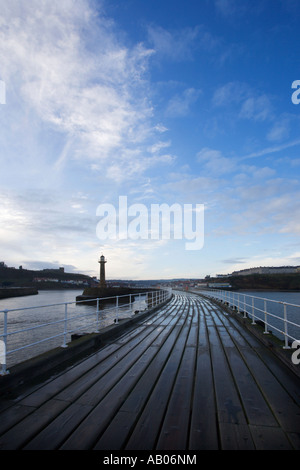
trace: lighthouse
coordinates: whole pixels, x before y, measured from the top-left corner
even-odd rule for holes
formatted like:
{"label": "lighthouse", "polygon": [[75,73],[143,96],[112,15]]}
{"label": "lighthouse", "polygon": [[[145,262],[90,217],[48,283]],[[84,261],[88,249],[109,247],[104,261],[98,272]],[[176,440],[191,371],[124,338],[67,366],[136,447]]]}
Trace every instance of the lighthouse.
{"label": "lighthouse", "polygon": [[105,263],[108,261],[106,261],[104,256],[102,254],[99,261],[98,261],[100,265],[100,281],[99,286],[102,287],[106,287],[105,274]]}

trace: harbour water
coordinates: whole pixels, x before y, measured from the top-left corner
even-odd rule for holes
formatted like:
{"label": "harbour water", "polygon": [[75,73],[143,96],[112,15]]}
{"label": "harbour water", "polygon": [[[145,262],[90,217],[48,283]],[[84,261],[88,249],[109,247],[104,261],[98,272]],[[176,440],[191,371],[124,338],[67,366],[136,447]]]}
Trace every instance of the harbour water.
{"label": "harbour water", "polygon": [[[96,306],[76,301],[76,296],[81,295],[83,290],[41,290],[38,295],[0,299],[0,335],[3,334],[4,316],[2,310],[14,310],[8,312],[7,361],[8,367],[24,361],[37,355],[62,345],[65,339],[63,335],[65,324],[65,304],[67,303],[68,330],[74,333],[90,333],[113,324],[116,318],[121,319],[133,315],[135,310],[142,310],[146,308],[145,296],[135,297],[131,307],[122,304],[121,299],[118,310],[114,304],[102,304],[97,323]],[[54,337],[44,342],[39,343],[16,352],[10,352],[26,344],[36,343],[42,340],[40,339]],[[67,333],[66,342],[71,341],[71,333]],[[20,331],[31,328],[28,332]]]}

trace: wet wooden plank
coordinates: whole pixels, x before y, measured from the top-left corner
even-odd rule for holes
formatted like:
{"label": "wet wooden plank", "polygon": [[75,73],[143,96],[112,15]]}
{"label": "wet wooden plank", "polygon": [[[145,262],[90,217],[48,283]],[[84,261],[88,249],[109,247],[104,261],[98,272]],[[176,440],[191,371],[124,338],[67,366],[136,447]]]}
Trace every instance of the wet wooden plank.
{"label": "wet wooden plank", "polygon": [[52,422],[40,431],[28,444],[23,447],[24,450],[51,450],[58,449],[61,444],[74,430],[87,415],[91,411],[92,407],[75,403],[62,410],[61,412]]}
{"label": "wet wooden plank", "polygon": [[204,315],[200,315],[199,337],[196,360],[196,366],[194,390],[189,441],[188,449],[193,450],[218,450],[219,446],[216,409],[215,404],[215,396],[213,378],[210,353],[208,346],[208,342],[205,319]]}
{"label": "wet wooden plank", "polygon": [[11,402],[9,408],[4,411],[0,414],[0,435],[6,432],[10,428],[22,420],[36,409],[25,405],[18,404],[18,403],[12,406]]}
{"label": "wet wooden plank", "polygon": [[247,424],[247,423],[242,404],[235,386],[231,372],[227,362],[226,357],[216,330],[213,326],[209,326],[208,329],[210,347],[213,367],[213,374],[215,387],[218,421],[224,423]]}
{"label": "wet wooden plank", "polygon": [[[93,448],[100,436],[107,427],[114,417],[130,392],[146,368],[154,353],[154,348],[148,348],[143,355],[144,360],[137,361],[128,372],[128,374],[122,376],[120,380],[116,382],[114,387],[106,394],[96,406],[93,406],[92,410],[88,415],[73,431],[66,441],[62,444],[60,448],[66,450],[87,450]],[[98,393],[101,394],[101,388]]]}
{"label": "wet wooden plank", "polygon": [[14,426],[11,429],[1,436],[0,441],[0,449],[13,450],[21,448],[33,437],[42,430],[50,422],[65,408],[65,404],[58,400],[53,399],[48,401]]}
{"label": "wet wooden plank", "polygon": [[247,424],[237,424],[234,422],[219,422],[220,430],[221,450],[255,450],[255,447],[251,433]]}
{"label": "wet wooden plank", "polygon": [[300,394],[299,381],[291,371],[281,363],[271,351],[261,345],[259,341],[246,329],[241,329],[236,319],[233,323],[237,328],[233,328],[234,334],[234,339],[240,347],[238,348],[249,349],[249,347],[255,350],[257,354],[267,367],[287,391],[290,395],[294,397],[295,401],[299,402],[300,398]]}
{"label": "wet wooden plank", "polygon": [[218,330],[224,349],[230,367],[246,414],[248,423],[256,425],[274,426],[278,426],[278,423],[270,409],[270,408],[259,388],[256,381],[249,370],[238,349],[230,337],[227,330],[222,328]]}
{"label": "wet wooden plank", "polygon": [[106,373],[98,380],[89,387],[87,391],[80,396],[78,400],[81,404],[96,405],[100,401],[102,397],[110,391],[118,381],[122,379],[124,375],[128,372],[133,365],[138,362],[140,357],[142,357],[152,343],[161,334],[162,336],[164,331],[161,326],[161,329],[154,329],[151,333],[132,349],[121,359],[116,362],[114,366],[106,369]]}
{"label": "wet wooden plank", "polygon": [[150,450],[155,449],[156,441],[158,437],[166,408],[171,394],[178,369],[184,349],[185,341],[188,330],[183,327],[180,332],[173,349],[165,366],[153,390],[149,400],[144,408],[125,448],[127,450]]}
{"label": "wet wooden plank", "polygon": [[156,447],[156,450],[185,450],[188,445],[188,440],[190,420],[192,395],[195,371],[195,359],[196,351],[194,347],[187,347],[186,345],[176,379],[168,405]]}
{"label": "wet wooden plank", "polygon": [[[156,347],[146,348],[144,353],[139,360],[136,359],[127,373],[122,376],[114,385],[93,410],[88,417],[88,419],[84,420],[65,443],[63,444],[62,449],[88,449],[96,445],[100,436],[105,430],[118,412],[124,402],[136,385],[141,376],[142,376],[149,366],[157,352],[157,348]],[[172,335],[177,335],[178,328],[174,327],[170,333],[169,329],[163,330],[170,341],[173,341]],[[98,388],[98,395],[101,396],[102,394],[101,388]],[[112,371],[112,376],[115,374]]]}
{"label": "wet wooden plank", "polygon": [[300,412],[299,403],[295,402],[293,398],[288,393],[283,386],[277,379],[270,370],[253,349],[250,348],[242,351],[248,366],[252,373],[260,389],[264,395],[278,423],[285,431],[292,432],[299,432]]}
{"label": "wet wooden plank", "polygon": [[160,343],[157,353],[136,385],[132,390],[118,412],[112,420],[95,446],[95,450],[114,450],[124,448],[125,444],[129,437],[141,412],[144,408],[151,394],[152,390],[166,363],[170,353],[174,345],[174,338],[170,335],[163,344]]}
{"label": "wet wooden plank", "polygon": [[283,430],[278,427],[259,426],[255,426],[251,425],[250,428],[253,438],[256,450],[293,450],[293,447],[287,437]]}

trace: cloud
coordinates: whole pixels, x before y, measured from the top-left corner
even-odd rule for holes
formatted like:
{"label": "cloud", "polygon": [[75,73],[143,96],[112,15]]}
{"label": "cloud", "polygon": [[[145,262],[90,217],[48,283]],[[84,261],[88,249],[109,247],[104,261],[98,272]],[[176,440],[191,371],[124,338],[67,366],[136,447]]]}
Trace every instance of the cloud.
{"label": "cloud", "polygon": [[201,91],[193,88],[189,88],[184,90],[182,94],[177,94],[170,99],[167,106],[165,114],[169,117],[180,117],[187,116],[190,112],[192,107],[197,101],[201,93]]}
{"label": "cloud", "polygon": [[272,110],[271,104],[269,98],[264,94],[257,97],[250,97],[245,100],[241,108],[239,117],[246,119],[250,119],[256,121],[265,121],[270,117]]}
{"label": "cloud", "polygon": [[205,169],[203,170],[209,173],[209,174],[218,175],[226,173],[231,172],[236,169],[236,165],[234,160],[223,156],[221,151],[208,148],[204,148],[197,153],[197,162],[201,163],[201,167]]}
{"label": "cloud", "polygon": [[249,93],[249,88],[247,84],[237,81],[229,82],[227,84],[223,85],[215,90],[212,100],[212,104],[216,107],[221,106],[226,106],[234,104],[239,104],[248,97]]}
{"label": "cloud", "polygon": [[228,264],[243,264],[245,262],[245,258],[229,258],[231,259],[226,259],[222,260],[223,263]]}
{"label": "cloud", "polygon": [[252,158],[255,158],[279,152],[286,149],[300,145],[300,139],[298,139],[286,143],[281,145],[278,145],[274,147],[268,147],[261,150],[258,150],[240,158],[240,160],[244,160]]}
{"label": "cloud", "polygon": [[196,46],[199,33],[199,27],[187,28],[176,31],[169,31],[159,26],[148,26],[148,41],[153,48],[156,54],[173,61],[182,61],[191,60],[193,56],[193,51]]}
{"label": "cloud", "polygon": [[56,170],[62,170],[69,159],[85,162],[105,161],[119,149],[149,137],[150,122],[152,114],[151,104],[146,98],[144,74],[151,51],[138,44],[129,49],[117,40],[110,21],[96,14],[87,1],[41,2],[34,0],[24,3],[21,9],[19,2],[13,0],[9,2],[2,2],[2,26],[0,32],[0,54],[2,74],[7,85],[7,106],[8,116],[13,123],[17,112],[19,120],[21,111],[24,121],[28,118],[37,125],[36,133],[44,131],[45,125],[52,129],[52,136],[61,145],[58,158],[50,157]]}
{"label": "cloud", "polygon": [[[215,7],[217,11],[223,16],[227,18],[230,18],[238,16],[240,17],[252,11],[250,9],[256,10],[252,8],[252,3],[247,0],[215,0]],[[260,5],[255,8],[261,11]]]}
{"label": "cloud", "polygon": [[171,142],[169,141],[159,141],[154,144],[148,149],[150,153],[154,154],[158,153],[161,149],[169,147],[171,144]]}
{"label": "cloud", "polygon": [[292,128],[292,124],[295,122],[298,127],[299,124],[298,117],[288,114],[285,113],[277,117],[274,122],[272,126],[272,127],[267,135],[267,139],[272,142],[276,142],[281,141],[288,138]]}
{"label": "cloud", "polygon": [[224,106],[228,107],[230,112],[235,112],[238,118],[246,119],[261,122],[273,118],[273,108],[269,97],[265,94],[251,88],[248,84],[237,81],[232,81],[216,89],[212,98],[212,103],[213,107],[219,107]]}

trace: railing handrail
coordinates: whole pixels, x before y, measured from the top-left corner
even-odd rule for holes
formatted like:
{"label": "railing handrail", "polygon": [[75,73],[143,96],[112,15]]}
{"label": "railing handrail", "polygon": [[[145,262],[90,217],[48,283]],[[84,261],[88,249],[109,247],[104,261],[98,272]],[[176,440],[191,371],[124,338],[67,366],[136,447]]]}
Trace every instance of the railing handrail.
{"label": "railing handrail", "polygon": [[118,298],[123,297],[127,297],[131,295],[136,296],[140,295],[144,295],[159,292],[157,291],[168,290],[166,289],[161,289],[153,291],[137,292],[138,293],[131,292],[131,293],[114,296],[106,297],[98,297],[90,298],[79,300],[49,304],[45,304],[34,306],[17,308],[15,309],[6,309],[0,310],[0,313],[7,312],[17,311],[22,310],[28,310],[46,307],[58,306],[68,304],[74,304],[90,302],[94,302],[98,300],[107,300],[112,299],[118,297]]}
{"label": "railing handrail", "polygon": [[[114,322],[118,323],[119,310],[127,307],[131,308],[137,296],[140,300],[142,297],[147,296],[148,302],[151,302],[151,307],[148,306],[145,310],[159,305],[163,302],[171,297],[172,289],[168,288],[164,288],[151,291],[133,292],[116,296],[104,297],[96,297],[79,300],[39,305],[35,306],[0,310],[0,314],[4,315],[3,333],[0,333],[0,339],[3,338],[5,353],[5,363],[2,363],[2,371],[0,368],[0,375],[4,375],[8,373],[6,369],[6,356],[15,352],[60,336],[64,337],[62,347],[67,347],[66,336],[80,330],[80,326],[73,330],[68,329],[68,323],[72,320],[95,315],[96,327],[96,332],[99,332],[99,316],[101,312],[99,308],[100,302],[104,302],[115,300],[114,305],[108,306],[105,310],[106,314],[110,310],[115,310],[115,318]],[[8,331],[9,313],[12,312],[44,308],[49,307],[57,307],[64,306],[65,310],[64,315],[62,311],[63,318],[53,321],[49,321],[36,325],[10,332]],[[64,332],[46,337],[11,350],[7,350],[7,337],[47,326],[53,325],[60,323],[64,323]],[[86,304],[91,303],[97,308],[91,312],[86,312],[83,314],[68,316],[68,306],[80,303]],[[120,304],[118,300],[125,297],[129,298],[129,302]],[[81,328],[86,328],[91,325],[85,325]]]}
{"label": "railing handrail", "polygon": [[244,296],[254,298],[261,300],[265,300],[271,302],[289,305],[291,306],[300,307],[300,305],[298,304],[294,304],[283,301],[281,301],[273,299],[257,296],[256,296],[242,292],[232,291],[228,291],[216,289],[210,289],[204,290],[203,288],[203,291],[208,292],[219,292],[231,294],[235,294]]}

